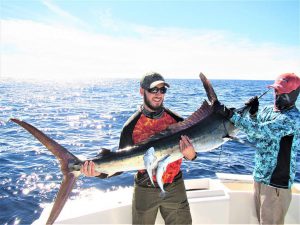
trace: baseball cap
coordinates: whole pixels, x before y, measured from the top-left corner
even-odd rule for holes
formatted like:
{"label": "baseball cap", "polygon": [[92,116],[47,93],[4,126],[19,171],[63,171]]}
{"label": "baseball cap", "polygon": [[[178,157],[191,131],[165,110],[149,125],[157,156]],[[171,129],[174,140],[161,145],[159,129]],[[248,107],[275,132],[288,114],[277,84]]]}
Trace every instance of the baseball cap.
{"label": "baseball cap", "polygon": [[278,76],[275,81],[274,84],[268,86],[268,88],[273,88],[279,93],[277,94],[282,94],[289,93],[299,88],[300,86],[300,79],[296,74],[292,73],[285,73]]}
{"label": "baseball cap", "polygon": [[167,83],[165,81],[163,77],[163,76],[158,73],[154,72],[150,72],[150,73],[145,74],[142,78],[140,82],[141,89],[142,88],[147,90],[153,88],[159,84],[163,84],[162,83],[166,86],[169,87],[171,86]]}

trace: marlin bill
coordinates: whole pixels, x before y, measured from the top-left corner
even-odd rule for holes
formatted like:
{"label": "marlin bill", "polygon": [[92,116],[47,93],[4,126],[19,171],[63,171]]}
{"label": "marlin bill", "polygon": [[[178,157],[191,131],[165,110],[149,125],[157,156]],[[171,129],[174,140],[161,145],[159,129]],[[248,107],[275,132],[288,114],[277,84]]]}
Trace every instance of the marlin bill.
{"label": "marlin bill", "polygon": [[[110,175],[120,172],[146,169],[151,179],[152,177],[152,171],[156,169],[156,175],[158,184],[164,194],[162,179],[163,172],[168,164],[177,160],[183,157],[180,151],[179,144],[182,135],[187,135],[191,140],[197,152],[203,152],[212,150],[220,146],[230,138],[235,136],[238,131],[230,121],[214,111],[213,105],[219,103],[214,90],[209,80],[200,72],[200,77],[207,95],[209,102],[205,100],[197,111],[183,121],[170,126],[165,130],[153,136],[149,139],[136,145],[114,151],[103,149],[102,153],[95,158],[87,160],[95,162],[95,168],[98,172]],[[16,119],[10,119],[25,129],[37,139],[50,151],[54,154],[60,163],[61,170],[63,174],[63,179],[52,209],[46,224],[53,224],[59,215],[66,202],[78,176],[81,174],[80,169],[84,162],[79,159],[69,151],[35,127],[23,121]]]}

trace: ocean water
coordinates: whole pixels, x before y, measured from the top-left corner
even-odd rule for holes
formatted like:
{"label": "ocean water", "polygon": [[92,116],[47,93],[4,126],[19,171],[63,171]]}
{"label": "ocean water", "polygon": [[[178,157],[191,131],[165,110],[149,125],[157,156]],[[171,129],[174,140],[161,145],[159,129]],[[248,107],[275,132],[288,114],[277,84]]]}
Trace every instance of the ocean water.
{"label": "ocean water", "polygon": [[[79,82],[52,82],[22,81],[3,79],[0,82],[0,220],[0,224],[30,224],[39,217],[45,204],[53,201],[59,188],[62,177],[58,163],[52,154],[26,131],[17,125],[9,121],[10,118],[18,118],[34,125],[80,158],[84,159],[95,157],[101,147],[115,150],[118,145],[120,131],[124,123],[140,104],[142,99],[139,93],[139,80],[99,80]],[[201,153],[199,157],[193,162],[183,162],[182,169],[185,179],[205,177],[215,177],[216,172],[252,174],[254,149],[236,142],[228,142],[221,147],[210,152]],[[168,80],[171,86],[166,96],[164,105],[186,118],[198,108],[206,97],[203,87],[200,80]],[[241,107],[246,100],[255,95],[259,95],[265,91],[267,86],[272,81],[211,80],[220,101],[230,107]],[[94,178],[80,177],[72,193],[71,198],[76,199],[80,192],[94,188],[105,191],[133,185],[134,170],[105,180]],[[261,105],[272,104],[273,95],[271,91],[260,100]],[[300,183],[300,152],[298,158],[296,181]],[[240,137],[245,137],[241,132]]]}

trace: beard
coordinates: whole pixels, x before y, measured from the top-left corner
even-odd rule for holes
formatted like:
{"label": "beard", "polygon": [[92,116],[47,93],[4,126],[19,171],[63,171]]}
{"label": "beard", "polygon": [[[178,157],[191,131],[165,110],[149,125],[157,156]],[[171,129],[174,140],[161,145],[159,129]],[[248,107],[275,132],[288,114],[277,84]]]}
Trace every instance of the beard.
{"label": "beard", "polygon": [[149,108],[154,111],[159,111],[163,108],[163,104],[162,103],[158,106],[156,106],[152,105],[150,101],[147,97],[145,93],[144,94],[144,104]]}

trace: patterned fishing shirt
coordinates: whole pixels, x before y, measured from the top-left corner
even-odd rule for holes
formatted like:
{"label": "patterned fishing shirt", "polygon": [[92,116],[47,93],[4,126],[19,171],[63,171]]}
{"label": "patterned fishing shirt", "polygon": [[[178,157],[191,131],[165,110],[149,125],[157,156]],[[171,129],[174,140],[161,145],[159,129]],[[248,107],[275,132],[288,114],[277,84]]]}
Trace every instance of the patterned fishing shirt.
{"label": "patterned fishing shirt", "polygon": [[300,115],[299,111],[295,106],[291,109],[279,112],[274,111],[272,106],[268,106],[259,111],[256,117],[252,119],[248,116],[243,117],[235,112],[231,120],[235,125],[247,134],[248,140],[256,145],[255,161],[255,165],[253,173],[254,179],[257,182],[264,183],[264,184],[280,188],[291,188],[294,181],[297,166],[296,161],[297,153],[300,147]]}
{"label": "patterned fishing shirt", "polygon": [[[144,115],[140,109],[133,115],[131,116],[125,124],[121,133],[119,148],[120,149],[137,144],[166,129],[170,125],[181,121],[184,119],[179,116],[173,112],[166,108],[164,108],[164,112],[161,118],[153,119],[149,118]],[[180,172],[180,167],[182,162],[182,158],[176,161],[169,164],[168,165],[163,175],[162,179],[164,183],[172,183],[176,175]],[[140,170],[139,173],[145,173],[146,175],[146,170]],[[152,180],[156,181],[156,176],[154,175]]]}

